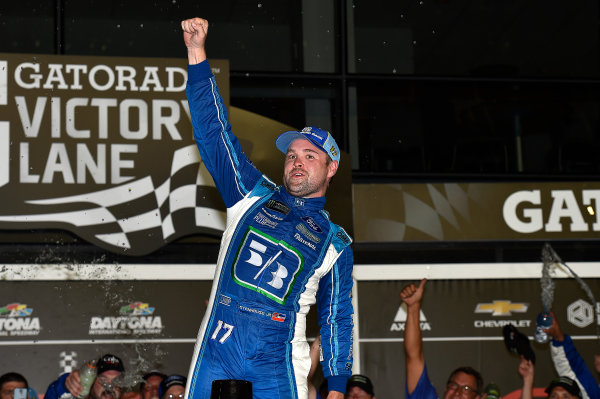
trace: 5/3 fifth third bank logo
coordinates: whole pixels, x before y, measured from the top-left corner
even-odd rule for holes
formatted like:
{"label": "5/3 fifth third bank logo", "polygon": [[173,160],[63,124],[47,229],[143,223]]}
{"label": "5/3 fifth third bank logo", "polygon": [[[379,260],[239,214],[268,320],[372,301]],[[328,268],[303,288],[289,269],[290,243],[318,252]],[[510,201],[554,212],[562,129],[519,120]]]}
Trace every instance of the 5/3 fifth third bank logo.
{"label": "5/3 fifth third bank logo", "polygon": [[293,287],[297,276],[304,266],[304,258],[298,250],[285,242],[276,239],[250,226],[239,247],[233,267],[233,278],[237,284],[257,292],[279,303],[284,304]]}
{"label": "5/3 fifth third bank logo", "polygon": [[[397,312],[394,318],[394,320],[390,328],[390,331],[405,331],[406,322],[407,318],[407,308],[405,303],[402,303]],[[420,323],[420,327],[421,331],[430,331],[432,326],[428,322],[425,315],[421,309],[419,317]]]}

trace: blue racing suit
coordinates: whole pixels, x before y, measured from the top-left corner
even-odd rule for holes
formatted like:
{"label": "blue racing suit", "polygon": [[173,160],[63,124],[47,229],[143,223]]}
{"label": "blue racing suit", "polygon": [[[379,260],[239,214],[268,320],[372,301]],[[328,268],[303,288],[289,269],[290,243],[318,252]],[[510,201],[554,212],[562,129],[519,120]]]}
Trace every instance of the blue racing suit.
{"label": "blue racing suit", "polygon": [[44,396],[45,399],[73,399],[74,397],[69,391],[66,387],[65,382],[70,373],[65,373],[60,376],[58,380],[53,381],[48,387]]}
{"label": "blue racing suit", "polygon": [[575,347],[570,336],[564,333],[564,341],[553,340],[550,346],[552,359],[556,370],[559,376],[566,376],[576,381],[579,385],[582,392],[583,399],[600,399],[600,388]]}
{"label": "blue racing suit", "polygon": [[307,377],[311,363],[305,335],[306,315],[310,306],[316,302],[322,342],[322,368],[331,390],[343,392],[352,367],[352,307],[351,300],[353,256],[350,247],[351,239],[342,228],[332,223],[324,210],[325,198],[295,198],[259,172],[242,151],[237,138],[232,134],[223,103],[207,61],[188,67],[187,94],[195,137],[203,162],[211,174],[227,208],[227,222],[223,236],[207,311],[201,324],[191,364],[186,395],[188,399],[209,399],[212,380],[239,379],[252,381],[254,398],[307,398]]}

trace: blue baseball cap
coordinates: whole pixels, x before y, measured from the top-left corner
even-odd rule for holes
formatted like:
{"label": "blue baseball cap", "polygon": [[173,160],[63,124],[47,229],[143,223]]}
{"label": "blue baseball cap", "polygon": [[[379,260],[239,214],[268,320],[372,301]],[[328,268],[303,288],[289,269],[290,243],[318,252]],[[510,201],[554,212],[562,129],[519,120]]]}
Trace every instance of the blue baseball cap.
{"label": "blue baseball cap", "polygon": [[329,155],[332,160],[339,163],[340,159],[340,151],[338,146],[331,134],[325,130],[315,127],[308,126],[300,131],[288,131],[281,134],[276,140],[276,147],[286,155],[290,144],[297,139],[306,139]]}
{"label": "blue baseball cap", "polygon": [[159,386],[159,398],[161,398],[167,391],[170,387],[174,386],[179,385],[185,388],[187,380],[185,376],[174,374],[167,377],[163,380]]}

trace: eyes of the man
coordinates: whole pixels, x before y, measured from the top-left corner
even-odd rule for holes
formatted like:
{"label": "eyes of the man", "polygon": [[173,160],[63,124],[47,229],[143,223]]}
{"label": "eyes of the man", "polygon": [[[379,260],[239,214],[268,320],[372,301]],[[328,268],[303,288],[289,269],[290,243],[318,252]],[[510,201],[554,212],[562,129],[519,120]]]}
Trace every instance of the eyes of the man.
{"label": "eyes of the man", "polygon": [[[306,157],[304,158],[311,160],[315,159],[315,156],[313,154],[309,153],[303,156]],[[288,154],[287,157],[288,159],[293,160],[297,158],[298,158],[296,154]]]}

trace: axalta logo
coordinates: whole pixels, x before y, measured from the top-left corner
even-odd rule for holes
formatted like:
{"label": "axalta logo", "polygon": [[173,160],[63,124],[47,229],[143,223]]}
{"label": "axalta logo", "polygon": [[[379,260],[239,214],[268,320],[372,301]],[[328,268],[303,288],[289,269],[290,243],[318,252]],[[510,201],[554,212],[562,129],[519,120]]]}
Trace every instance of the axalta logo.
{"label": "axalta logo", "polygon": [[[512,316],[512,313],[525,313],[528,309],[528,303],[513,303],[509,300],[494,300],[489,303],[478,303],[475,308],[474,313],[478,314],[485,313],[489,314],[494,317]],[[490,320],[474,320],[474,328],[492,328],[503,327],[509,324],[511,324],[517,327],[529,327],[532,321],[527,319],[515,320],[496,320],[492,319]]]}
{"label": "axalta logo", "polygon": [[135,302],[120,308],[120,316],[95,316],[90,319],[89,335],[132,335],[161,334],[163,327],[161,317],[154,315],[155,307],[150,307],[147,303],[139,302]]}
{"label": "axalta logo", "polygon": [[[406,304],[403,303],[399,308],[394,318],[394,320],[390,328],[390,331],[405,331],[406,321],[407,319]],[[432,326],[428,322],[425,315],[421,309],[419,317],[420,323],[420,327],[421,331],[430,331]]]}
{"label": "axalta logo", "polygon": [[[593,323],[595,318],[595,314],[592,304],[580,299],[570,304],[567,308],[567,317],[569,322],[580,328],[586,327]],[[596,305],[596,312],[600,312],[600,301]]]}
{"label": "axalta logo", "polygon": [[12,303],[0,308],[0,336],[33,336],[38,335],[41,329],[39,318],[35,317],[28,317],[33,313],[33,308],[28,308],[26,304],[16,303]]}
{"label": "axalta logo", "polygon": [[508,227],[519,233],[533,233],[543,230],[547,232],[563,232],[563,221],[567,221],[568,231],[575,232],[600,231],[600,213],[598,209],[600,205],[600,190],[582,190],[580,195],[576,195],[572,190],[551,190],[551,208],[546,218],[542,209],[542,205],[546,205],[542,200],[542,194],[540,190],[526,190],[513,193],[505,201],[503,207],[503,218]]}

